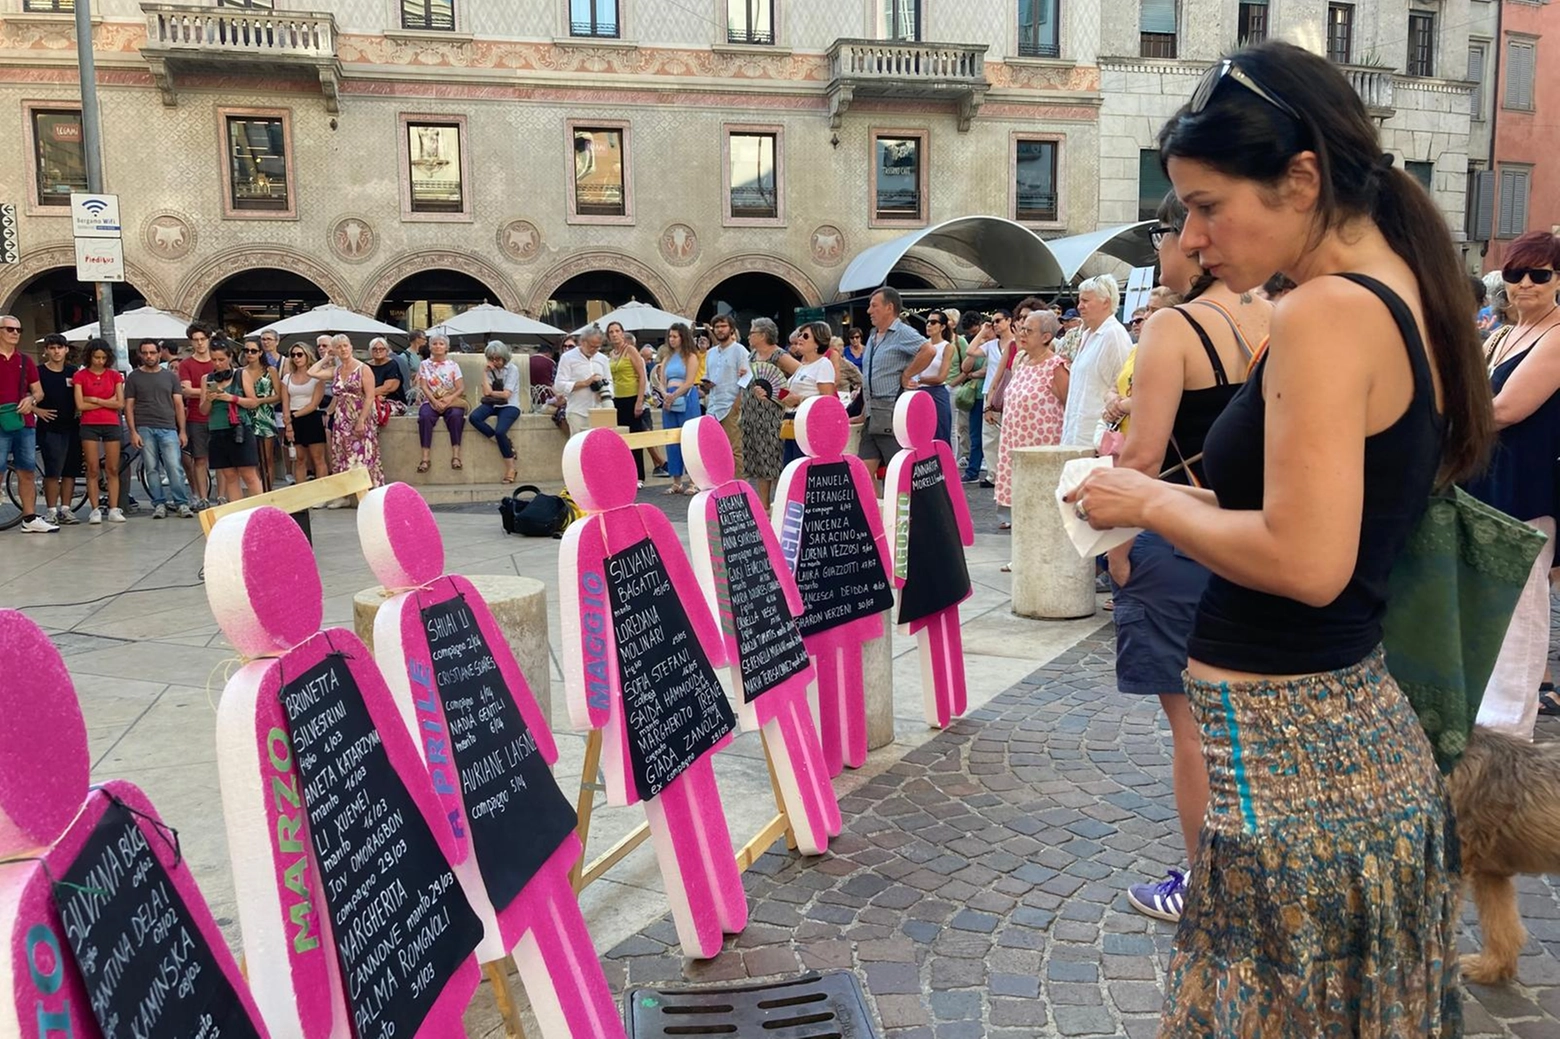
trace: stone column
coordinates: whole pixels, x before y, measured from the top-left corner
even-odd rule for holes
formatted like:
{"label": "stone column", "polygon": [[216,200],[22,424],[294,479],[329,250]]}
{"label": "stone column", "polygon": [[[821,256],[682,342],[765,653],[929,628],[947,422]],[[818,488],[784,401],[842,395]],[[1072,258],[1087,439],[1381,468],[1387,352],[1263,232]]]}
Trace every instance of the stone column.
{"label": "stone column", "polygon": [[1020,448],[1012,451],[1012,611],[1021,616],[1044,619],[1070,619],[1090,616],[1095,612],[1094,559],[1080,557],[1063,529],[1055,498],[1063,464],[1074,459],[1093,457],[1093,449],[1049,446]]}
{"label": "stone column", "polygon": [[883,613],[885,636],[863,644],[863,678],[865,691],[868,745],[869,750],[876,750],[889,745],[895,741],[893,651],[894,631],[893,610]]}
{"label": "stone column", "polygon": [[[551,721],[550,672],[546,586],[542,581],[519,576],[475,575],[467,578],[486,602],[505,638],[544,716]],[[371,587],[358,592],[353,599],[354,629],[359,638],[372,650],[375,619],[381,605],[390,595],[381,587]]]}

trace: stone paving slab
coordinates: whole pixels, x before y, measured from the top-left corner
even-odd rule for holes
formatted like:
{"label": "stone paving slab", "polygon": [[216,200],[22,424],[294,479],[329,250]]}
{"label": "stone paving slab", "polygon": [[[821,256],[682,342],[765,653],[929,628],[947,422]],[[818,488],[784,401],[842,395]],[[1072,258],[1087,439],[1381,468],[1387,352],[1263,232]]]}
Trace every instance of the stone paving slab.
{"label": "stone paving slab", "polygon": [[[751,924],[710,961],[683,960],[667,917],[608,951],[608,976],[615,989],[658,983],[714,983],[792,974],[810,968],[850,968],[861,977],[886,1036],[898,1039],[1035,1039],[1047,1036],[1154,1036],[1174,928],[1133,912],[1124,895],[1126,883],[1161,875],[1183,856],[1170,787],[1170,740],[1154,699],[1122,696],[1113,688],[1113,633],[1108,626],[841,798],[846,827],[827,856],[809,860],[771,850],[745,876]],[[1469,986],[1466,1035],[1530,1038],[1560,1036],[1560,877],[1521,879],[1521,912],[1532,937],[1520,966],[1520,983],[1497,989]],[[1465,948],[1474,949],[1475,915],[1466,912]],[[1560,736],[1560,726],[1547,721],[1540,738]]]}

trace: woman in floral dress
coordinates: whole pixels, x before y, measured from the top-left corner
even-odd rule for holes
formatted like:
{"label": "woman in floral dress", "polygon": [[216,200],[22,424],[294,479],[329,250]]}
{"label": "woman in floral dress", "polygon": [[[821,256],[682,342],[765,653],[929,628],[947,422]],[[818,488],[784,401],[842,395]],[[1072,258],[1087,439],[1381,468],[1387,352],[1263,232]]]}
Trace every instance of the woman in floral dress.
{"label": "woman in floral dress", "polygon": [[1031,313],[1018,328],[1019,351],[1006,386],[1001,414],[1002,426],[995,494],[999,508],[1012,508],[1012,451],[1018,448],[1060,444],[1069,375],[1065,358],[1053,349],[1060,322],[1050,310],[1039,310]]}
{"label": "woman in floral dress", "polygon": [[331,342],[331,357],[318,362],[310,371],[311,376],[331,379],[332,404],[328,422],[331,468],[333,473],[343,472],[358,465],[368,469],[374,486],[384,486],[384,480],[377,434],[378,430],[371,401],[374,393],[374,378],[369,366],[353,357],[351,341],[346,335],[336,335]]}

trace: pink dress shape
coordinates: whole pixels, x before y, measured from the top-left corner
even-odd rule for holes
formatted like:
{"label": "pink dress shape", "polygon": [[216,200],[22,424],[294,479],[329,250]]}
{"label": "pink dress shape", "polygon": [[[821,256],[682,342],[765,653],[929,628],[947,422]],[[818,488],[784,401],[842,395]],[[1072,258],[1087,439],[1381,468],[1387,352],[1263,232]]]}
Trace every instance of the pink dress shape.
{"label": "pink dress shape", "polygon": [[683,426],[682,449],[689,473],[700,490],[689,509],[689,542],[702,589],[720,621],[731,666],[730,673],[743,729],[761,731],[789,827],[799,851],[805,855],[821,855],[842,827],[841,815],[807,696],[816,672],[797,625],[804,602],[756,491],[750,483],[735,479],[731,447],[717,419],[701,416]]}
{"label": "pink dress shape", "polygon": [[443,574],[444,549],[436,521],[419,492],[401,482],[369,492],[358,509],[358,528],[365,556],[379,581],[395,594],[380,606],[374,625],[374,649],[408,731],[422,747],[433,789],[443,803],[458,850],[454,870],[486,932],[476,954],[486,964],[513,956],[544,1039],[623,1039],[624,1028],[569,879],[583,852],[573,806],[566,801],[550,770],[559,756],[550,728],[497,623],[478,590],[465,577]]}
{"label": "pink dress shape", "polygon": [[[362,375],[366,366],[360,363],[350,374],[343,376],[339,368],[333,377],[331,391],[335,407],[330,417],[330,451],[332,472],[343,472],[358,465],[368,469],[375,487],[383,486],[385,481],[381,463],[377,421],[364,393]],[[366,408],[368,412],[362,435],[356,432],[355,424]]]}
{"label": "pink dress shape", "polygon": [[1002,417],[1002,432],[995,491],[996,504],[1006,507],[1011,506],[1012,480],[1011,451],[1018,448],[1060,444],[1065,405],[1052,394],[1050,387],[1056,371],[1067,362],[1060,354],[1054,354],[1038,364],[1031,362],[1022,353],[1013,366],[1010,386],[1006,389]]}
{"label": "pink dress shape", "polygon": [[714,670],[727,662],[723,633],[697,588],[697,578],[674,528],[661,510],[635,503],[635,470],[629,449],[615,430],[594,429],[572,436],[564,451],[563,467],[567,489],[588,515],[567,528],[559,556],[563,665],[571,720],[577,729],[602,729],[602,770],[609,805],[642,803],[683,954],[704,960],[720,952],[724,934],[736,934],[746,927],[748,908],[711,757],[730,743],[737,722]]}

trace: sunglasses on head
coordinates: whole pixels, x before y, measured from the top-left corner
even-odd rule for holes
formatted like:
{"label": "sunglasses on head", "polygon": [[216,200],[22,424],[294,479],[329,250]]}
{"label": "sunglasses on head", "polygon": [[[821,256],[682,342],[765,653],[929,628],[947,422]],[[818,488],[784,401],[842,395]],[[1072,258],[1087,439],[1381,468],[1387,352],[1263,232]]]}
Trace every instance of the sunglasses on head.
{"label": "sunglasses on head", "polygon": [[1193,93],[1188,110],[1191,115],[1197,115],[1204,111],[1211,101],[1219,86],[1226,79],[1231,80],[1299,122],[1303,121],[1296,110],[1273,93],[1260,85],[1231,59],[1226,58],[1210,68]]}
{"label": "sunglasses on head", "polygon": [[1550,282],[1555,273],[1553,269],[1538,268],[1508,267],[1503,269],[1501,273],[1504,282],[1515,285],[1521,282],[1526,275],[1534,285],[1541,285]]}

